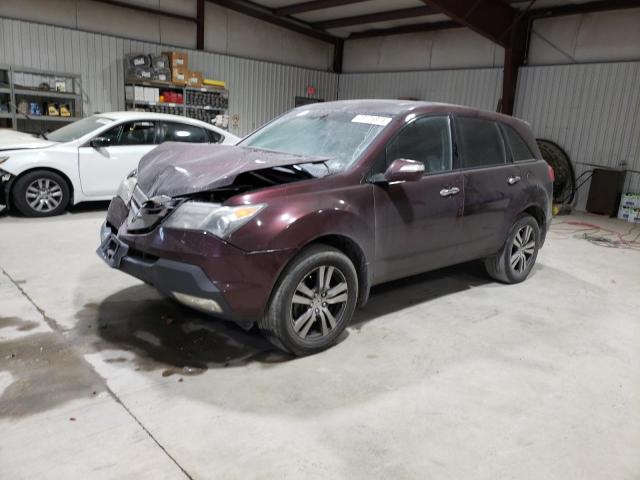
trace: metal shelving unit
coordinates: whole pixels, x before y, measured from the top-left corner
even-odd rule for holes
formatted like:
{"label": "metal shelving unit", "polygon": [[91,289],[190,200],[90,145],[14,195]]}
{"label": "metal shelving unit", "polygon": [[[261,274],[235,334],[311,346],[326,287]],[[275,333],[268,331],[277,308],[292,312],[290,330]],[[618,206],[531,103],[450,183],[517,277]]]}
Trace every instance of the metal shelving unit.
{"label": "metal shelving unit", "polygon": [[[127,110],[140,110],[176,114],[205,121],[210,124],[217,115],[228,115],[228,109],[229,93],[227,89],[207,86],[199,87],[178,86],[167,82],[141,81],[126,81],[125,86],[125,101]],[[136,97],[135,91],[137,87],[157,88],[161,91],[170,91],[182,94],[183,103],[142,100]],[[205,94],[203,102],[210,100],[216,104],[189,103],[188,99],[195,98],[198,94]]]}
{"label": "metal shelving unit", "polygon": [[[7,108],[0,111],[0,119],[11,121],[11,128],[22,131],[41,131],[45,129],[55,129],[63,124],[79,120],[82,116],[82,109],[81,80],[80,75],[60,72],[54,72],[11,66],[0,66],[0,104]],[[64,103],[69,105],[72,115],[68,116],[56,115],[48,115],[48,103]],[[19,105],[24,102],[40,104],[41,115],[19,112]],[[50,84],[57,81],[64,82],[65,91],[45,90],[38,88],[40,84],[44,82]]]}

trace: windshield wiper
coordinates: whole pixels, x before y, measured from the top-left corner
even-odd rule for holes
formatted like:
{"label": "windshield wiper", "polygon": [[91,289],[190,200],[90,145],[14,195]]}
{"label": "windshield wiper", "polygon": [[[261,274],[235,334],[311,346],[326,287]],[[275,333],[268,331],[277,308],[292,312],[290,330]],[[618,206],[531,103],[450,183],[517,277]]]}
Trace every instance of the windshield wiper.
{"label": "windshield wiper", "polygon": [[39,136],[44,139],[47,140],[48,140],[46,133],[42,132],[41,132]]}

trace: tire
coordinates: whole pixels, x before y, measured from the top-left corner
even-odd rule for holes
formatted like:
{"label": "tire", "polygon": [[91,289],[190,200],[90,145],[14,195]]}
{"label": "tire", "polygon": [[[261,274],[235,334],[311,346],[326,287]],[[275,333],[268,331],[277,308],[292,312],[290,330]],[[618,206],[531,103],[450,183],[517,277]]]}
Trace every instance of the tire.
{"label": "tire", "polygon": [[60,174],[46,170],[36,170],[27,173],[16,180],[11,193],[13,204],[19,212],[28,217],[45,217],[58,215],[65,211],[70,199],[70,190],[66,181]]}
{"label": "tire", "polygon": [[[258,324],[260,329],[270,342],[279,348],[298,356],[315,354],[334,345],[353,317],[358,296],[358,282],[356,270],[350,259],[340,251],[327,245],[318,244],[305,248],[291,262],[282,274],[275,287],[265,314]],[[324,278],[323,288],[318,288],[320,278]]]}
{"label": "tire", "polygon": [[[541,237],[538,222],[530,215],[522,214],[516,220],[510,230],[504,245],[496,255],[485,259],[485,266],[489,276],[498,281],[508,284],[520,283],[528,277],[535,263],[539,249]],[[523,248],[532,242],[532,247]],[[514,264],[511,261],[515,258]]]}

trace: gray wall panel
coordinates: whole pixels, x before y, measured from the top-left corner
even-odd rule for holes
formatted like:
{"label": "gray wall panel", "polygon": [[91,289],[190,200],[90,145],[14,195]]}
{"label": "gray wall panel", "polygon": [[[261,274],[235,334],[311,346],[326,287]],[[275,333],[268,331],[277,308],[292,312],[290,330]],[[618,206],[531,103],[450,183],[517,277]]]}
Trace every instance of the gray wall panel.
{"label": "gray wall panel", "polygon": [[[0,18],[0,63],[52,71],[81,73],[85,116],[92,113],[124,109],[123,58],[127,53],[159,53],[165,49],[162,45],[146,42],[15,20]],[[230,130],[237,134],[244,135],[276,116],[293,107],[295,96],[306,96],[306,86],[314,86],[317,90],[317,97],[335,101],[337,93],[337,75],[316,70],[232,57],[206,52],[183,49],[189,53],[191,69],[204,71],[205,76],[226,81],[230,92],[230,115],[239,114],[239,126]],[[27,82],[34,80],[22,79]]]}
{"label": "gray wall panel", "polygon": [[489,68],[487,69],[475,69],[431,71],[345,74],[340,77],[339,99],[364,98],[392,98],[407,97],[432,101],[462,104],[495,111],[500,96],[501,86],[501,68]]}
{"label": "gray wall panel", "polygon": [[[546,66],[525,67],[520,70],[515,114],[531,123],[536,136],[554,141],[568,152],[576,168],[576,176],[591,169],[594,165],[608,167],[624,167],[635,172],[628,173],[625,189],[640,192],[640,62],[617,63]],[[585,209],[589,182],[580,190],[576,203],[576,208]]]}

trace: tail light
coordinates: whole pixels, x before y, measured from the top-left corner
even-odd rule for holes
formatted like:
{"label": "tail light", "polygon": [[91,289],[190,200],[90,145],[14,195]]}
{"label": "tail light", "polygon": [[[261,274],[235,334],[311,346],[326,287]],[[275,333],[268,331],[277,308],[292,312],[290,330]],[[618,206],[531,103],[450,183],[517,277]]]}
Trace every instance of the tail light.
{"label": "tail light", "polygon": [[555,173],[553,167],[550,165],[548,165],[548,175],[551,182],[552,184],[555,180]]}

